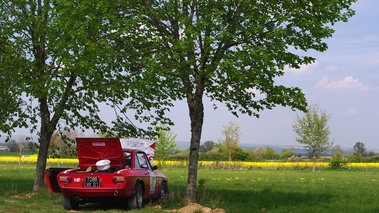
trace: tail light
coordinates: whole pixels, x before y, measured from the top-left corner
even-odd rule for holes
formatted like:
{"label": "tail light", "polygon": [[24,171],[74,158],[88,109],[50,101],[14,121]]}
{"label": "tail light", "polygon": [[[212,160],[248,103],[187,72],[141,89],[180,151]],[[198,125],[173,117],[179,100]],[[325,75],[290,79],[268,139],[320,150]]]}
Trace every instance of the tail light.
{"label": "tail light", "polygon": [[71,176],[63,175],[64,176],[59,176],[58,179],[59,182],[63,182],[67,183],[72,181],[72,180]]}
{"label": "tail light", "polygon": [[114,180],[112,181],[116,183],[125,182],[126,179],[125,176],[119,175],[115,175],[117,176],[113,176],[112,180]]}

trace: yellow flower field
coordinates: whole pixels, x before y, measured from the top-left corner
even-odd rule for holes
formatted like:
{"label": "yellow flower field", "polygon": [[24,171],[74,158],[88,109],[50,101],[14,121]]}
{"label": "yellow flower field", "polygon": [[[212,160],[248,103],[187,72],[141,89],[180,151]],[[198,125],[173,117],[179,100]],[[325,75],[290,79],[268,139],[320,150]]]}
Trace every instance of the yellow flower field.
{"label": "yellow flower field", "polygon": [[[297,169],[312,168],[312,162],[273,162],[232,162],[231,167],[235,169],[249,169],[253,168],[272,169]],[[27,155],[22,157],[12,156],[4,156],[0,157],[0,162],[10,162],[33,163],[37,163],[37,155]],[[228,168],[229,161],[199,161],[199,167],[204,168]],[[373,168],[379,168],[379,162],[372,162],[370,163],[348,163],[347,166],[349,168],[364,168],[368,169]],[[58,164],[63,164],[67,163],[74,164],[78,163],[78,159],[74,159],[60,158],[61,159],[53,158],[49,158],[47,163]],[[188,165],[188,161],[166,161],[165,165],[173,167],[184,167]],[[316,168],[325,168],[329,167],[329,162],[316,162]],[[157,162],[157,160],[154,161]]]}
{"label": "yellow flower field", "polygon": [[[21,158],[17,156],[1,156],[0,158],[0,162],[12,162],[31,163],[36,163],[37,161],[37,155],[24,155],[26,156],[22,156]],[[46,161],[49,163],[78,163],[78,160],[76,159],[68,159],[64,158],[58,159],[54,158],[50,158]]]}
{"label": "yellow flower field", "polygon": [[[281,168],[284,169],[296,169],[311,168],[313,163],[308,161],[296,162],[277,162],[271,161],[269,162],[232,162],[231,167],[235,169],[245,169],[254,168],[273,169],[277,169]],[[227,168],[229,163],[228,161],[199,161],[199,167],[210,168]],[[370,163],[348,163],[347,166],[349,168],[379,168],[379,163],[375,162]],[[184,166],[188,165],[188,161],[166,161],[166,165],[175,166]],[[330,162],[316,162],[316,168],[324,168],[329,167]]]}

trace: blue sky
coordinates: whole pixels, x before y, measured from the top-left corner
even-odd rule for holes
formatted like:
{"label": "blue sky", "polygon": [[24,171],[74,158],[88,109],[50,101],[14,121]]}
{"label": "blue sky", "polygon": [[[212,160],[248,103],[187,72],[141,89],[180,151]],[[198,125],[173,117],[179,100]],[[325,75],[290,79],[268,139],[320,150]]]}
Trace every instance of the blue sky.
{"label": "blue sky", "polygon": [[[356,142],[363,142],[368,150],[379,150],[379,35],[379,24],[375,21],[379,19],[379,0],[359,0],[353,6],[357,14],[346,23],[338,23],[333,27],[336,31],[332,38],[326,40],[329,46],[328,50],[322,53],[310,53],[317,59],[314,64],[302,67],[298,70],[286,70],[285,76],[277,79],[277,83],[289,86],[299,86],[305,94],[309,104],[317,104],[331,116],[329,124],[331,132],[330,139],[334,140],[334,144],[346,148],[352,148]],[[222,136],[221,132],[224,126],[230,121],[236,122],[240,127],[241,135],[239,144],[256,144],[279,145],[299,146],[295,139],[296,135],[293,131],[292,126],[297,114],[301,116],[303,112],[293,111],[288,108],[278,107],[272,110],[267,110],[262,113],[259,119],[244,115],[236,118],[222,106],[213,111],[212,102],[205,101],[205,118],[201,142],[212,140],[216,142]],[[175,126],[170,130],[177,135],[177,141],[190,141],[190,124],[186,102],[175,102],[175,106],[168,115],[174,120]]]}

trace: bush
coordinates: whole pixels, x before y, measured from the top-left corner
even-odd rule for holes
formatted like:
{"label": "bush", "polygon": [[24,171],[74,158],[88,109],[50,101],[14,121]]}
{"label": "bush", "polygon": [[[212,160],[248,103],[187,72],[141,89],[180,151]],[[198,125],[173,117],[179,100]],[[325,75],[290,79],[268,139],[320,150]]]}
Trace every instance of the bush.
{"label": "bush", "polygon": [[334,157],[330,163],[330,168],[333,169],[344,169],[348,167],[347,163],[348,162],[343,159],[339,157],[336,158],[335,159]]}

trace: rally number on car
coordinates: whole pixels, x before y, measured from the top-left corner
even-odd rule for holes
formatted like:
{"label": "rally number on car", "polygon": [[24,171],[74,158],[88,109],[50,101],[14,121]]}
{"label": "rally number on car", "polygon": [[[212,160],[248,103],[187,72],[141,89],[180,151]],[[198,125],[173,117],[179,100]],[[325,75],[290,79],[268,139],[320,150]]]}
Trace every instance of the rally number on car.
{"label": "rally number on car", "polygon": [[156,186],[157,181],[155,180],[157,179],[155,173],[151,171],[149,171],[150,179],[150,189],[149,193],[152,194],[156,193],[155,192]]}

